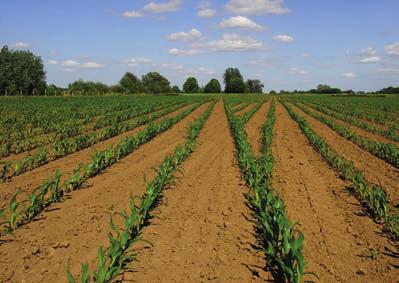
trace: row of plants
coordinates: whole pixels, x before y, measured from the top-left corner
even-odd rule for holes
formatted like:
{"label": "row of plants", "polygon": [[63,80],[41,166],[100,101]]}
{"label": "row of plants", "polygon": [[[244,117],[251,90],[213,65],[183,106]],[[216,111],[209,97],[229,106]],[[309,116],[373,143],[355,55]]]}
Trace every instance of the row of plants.
{"label": "row of plants", "polygon": [[365,122],[359,119],[337,112],[331,110],[320,105],[311,103],[307,103],[306,105],[318,111],[334,118],[351,124],[365,130],[378,135],[383,136],[394,141],[399,141],[399,137],[396,126],[393,124],[387,131],[381,128]]}
{"label": "row of plants", "polygon": [[328,145],[324,139],[316,134],[305,119],[299,115],[288,105],[287,101],[282,100],[282,102],[292,118],[296,121],[307,138],[316,151],[320,153],[330,166],[334,168],[340,175],[342,179],[352,183],[354,194],[365,208],[368,213],[373,217],[375,221],[384,223],[386,230],[392,239],[399,240],[399,214],[390,207],[388,195],[382,186],[368,182],[360,170],[355,167],[352,162],[339,155],[333,150]]}
{"label": "row of plants", "polygon": [[275,103],[274,99],[271,103],[266,123],[262,128],[263,155],[258,158],[255,157],[246,135],[245,130],[245,124],[249,119],[246,118],[242,119],[235,117],[227,102],[225,108],[230,124],[231,129],[235,142],[238,155],[239,164],[245,180],[251,190],[247,195],[247,200],[252,211],[256,226],[256,234],[258,238],[258,244],[266,255],[267,265],[278,282],[302,282],[305,271],[305,260],[303,255],[304,235],[295,228],[295,224],[288,219],[283,201],[278,195],[274,193],[271,184],[271,179],[274,163],[274,161],[271,150],[271,145],[275,120]]}
{"label": "row of plants", "polygon": [[[7,156],[12,153],[18,153],[35,148],[40,145],[47,134],[54,132],[61,132],[66,128],[79,126],[81,127],[92,122],[94,118],[128,108],[137,107],[136,102],[123,105],[114,102],[104,105],[94,101],[89,105],[80,106],[75,108],[75,103],[69,105],[68,101],[63,100],[61,105],[58,100],[53,99],[49,100],[35,99],[33,104],[29,99],[15,101],[12,99],[4,103],[3,108],[5,108],[0,119],[2,123],[0,127],[0,156]],[[16,102],[19,104],[15,104],[8,105],[12,102]]]}
{"label": "row of plants", "polygon": [[310,102],[323,106],[337,112],[350,116],[356,117],[360,119],[364,119],[370,122],[376,123],[384,126],[393,122],[399,122],[397,115],[399,108],[399,103],[395,97],[360,97],[330,96],[307,96],[305,97],[301,97],[301,101]]}
{"label": "row of plants", "polygon": [[359,135],[352,131],[346,126],[337,124],[331,119],[327,117],[309,110],[309,109],[300,104],[296,102],[293,102],[297,107],[307,114],[321,122],[325,124],[341,136],[356,144],[361,148],[365,150],[391,164],[397,168],[399,168],[399,149],[394,144],[375,141],[371,139]]}
{"label": "row of plants", "polygon": [[[9,180],[13,177],[34,169],[47,163],[84,149],[128,131],[132,130],[142,125],[146,124],[181,108],[188,105],[189,102],[186,103],[178,104],[151,114],[146,114],[128,122],[119,124],[113,125],[100,131],[93,132],[68,139],[60,140],[55,140],[48,148],[44,147],[40,149],[35,155],[28,154],[23,159],[12,162],[11,161],[2,163],[4,165],[0,169],[0,176],[4,182],[5,181]],[[197,103],[196,106],[200,106]]]}
{"label": "row of plants", "polygon": [[[200,104],[198,104],[172,118],[167,118],[155,124],[151,123],[143,130],[135,136],[127,137],[115,145],[111,146],[105,150],[94,153],[87,164],[81,163],[73,172],[70,178],[65,180],[63,184],[60,183],[61,173],[57,171],[56,176],[52,179],[45,182],[32,192],[26,192],[19,189],[11,199],[7,211],[0,209],[0,215],[2,215],[4,228],[3,234],[10,233],[17,228],[31,221],[47,207],[53,203],[64,200],[64,195],[74,190],[81,189],[86,181],[90,178],[95,176],[131,153],[139,147],[152,139],[159,134],[167,130],[198,108]],[[23,192],[26,198],[17,197]]]}
{"label": "row of plants", "polygon": [[[157,170],[157,174],[152,181],[145,184],[145,192],[143,196],[139,197],[131,197],[130,202],[129,211],[124,211],[117,213],[111,213],[110,220],[110,226],[109,241],[107,249],[101,246],[98,249],[98,266],[91,272],[88,263],[81,264],[80,282],[85,283],[93,282],[98,283],[112,282],[131,262],[135,260],[137,255],[132,246],[140,240],[142,228],[149,224],[153,216],[152,211],[156,208],[163,196],[163,191],[171,186],[177,173],[181,165],[195,149],[197,138],[206,121],[211,113],[215,104],[215,100],[203,114],[192,123],[188,129],[188,136],[185,144],[177,146],[173,155],[167,156]],[[77,280],[70,270],[70,263],[68,263],[67,272],[67,279],[69,283],[75,283]],[[114,220],[115,216],[121,217],[124,224],[122,228],[116,226]]]}
{"label": "row of plants", "polygon": [[105,112],[105,116],[98,116],[97,121],[90,126],[86,123],[82,123],[79,119],[69,119],[58,124],[54,124],[51,134],[42,135],[40,136],[34,135],[28,136],[21,134],[24,131],[18,131],[19,137],[9,137],[6,143],[2,143],[1,148],[1,155],[4,157],[8,156],[13,153],[17,154],[22,152],[29,151],[48,144],[55,141],[61,141],[65,139],[74,137],[78,135],[88,134],[89,132],[141,116],[152,112],[157,111],[175,104],[173,101],[169,102],[160,104],[158,102],[139,105],[135,104],[130,104],[123,110],[109,112]]}

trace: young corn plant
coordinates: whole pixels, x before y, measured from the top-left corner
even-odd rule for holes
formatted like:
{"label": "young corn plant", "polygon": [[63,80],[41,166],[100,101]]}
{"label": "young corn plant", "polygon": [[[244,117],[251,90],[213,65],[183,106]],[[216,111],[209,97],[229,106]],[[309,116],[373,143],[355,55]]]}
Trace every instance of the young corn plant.
{"label": "young corn plant", "polygon": [[249,118],[236,118],[231,111],[229,105],[225,102],[225,107],[235,141],[238,154],[238,159],[241,170],[248,185],[252,190],[247,195],[248,202],[253,212],[253,216],[256,220],[256,230],[260,245],[263,249],[268,259],[268,265],[270,269],[275,271],[276,277],[285,282],[301,282],[305,274],[305,260],[303,254],[303,245],[304,239],[303,234],[294,229],[295,225],[290,222],[286,214],[283,202],[279,197],[274,195],[271,188],[270,183],[274,160],[271,151],[271,144],[275,119],[275,103],[273,100],[270,107],[266,124],[262,128],[263,155],[259,158],[255,158],[245,132],[244,128],[244,124]]}
{"label": "young corn plant", "polygon": [[324,139],[317,135],[310,127],[305,119],[292,110],[292,108],[283,100],[282,102],[292,118],[298,123],[303,132],[315,149],[319,152],[329,165],[336,169],[344,180],[352,181],[354,194],[369,213],[376,221],[383,221],[385,225],[385,229],[393,239],[398,239],[398,227],[396,219],[399,219],[398,213],[392,213],[389,206],[389,200],[386,192],[380,185],[370,184],[366,181],[363,175],[351,162],[340,156],[328,146]]}
{"label": "young corn plant", "polygon": [[[140,236],[140,232],[143,227],[148,224],[152,217],[151,213],[159,203],[163,195],[162,191],[172,184],[174,176],[182,162],[187,158],[199,133],[212,110],[215,103],[214,101],[203,115],[190,125],[188,132],[188,139],[185,145],[176,147],[174,155],[166,157],[157,171],[156,169],[157,174],[151,182],[145,182],[145,193],[140,199],[140,204],[136,206],[136,198],[130,197],[130,211],[118,213],[111,215],[110,222],[111,232],[109,236],[109,248],[98,247],[98,268],[91,273],[87,263],[81,264],[81,283],[87,283],[91,282],[100,283],[111,282],[126,266],[136,258],[136,253],[130,250],[131,246],[141,240]],[[124,229],[120,229],[114,224],[113,215],[118,215],[122,217],[124,221]],[[69,283],[75,283],[77,282],[70,270],[70,264],[68,263],[66,275]]]}

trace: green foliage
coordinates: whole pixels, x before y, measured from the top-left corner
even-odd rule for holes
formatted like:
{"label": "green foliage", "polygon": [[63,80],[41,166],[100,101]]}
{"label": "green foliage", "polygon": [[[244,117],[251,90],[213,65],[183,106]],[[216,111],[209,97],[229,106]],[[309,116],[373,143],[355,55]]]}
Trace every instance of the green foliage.
{"label": "green foliage", "polygon": [[[199,133],[210,114],[216,101],[214,101],[204,113],[190,125],[188,132],[188,140],[184,146],[177,145],[174,155],[166,157],[157,171],[157,174],[151,182],[145,182],[145,193],[139,200],[139,205],[136,204],[136,198],[131,196],[130,201],[130,211],[111,214],[110,223],[111,232],[108,237],[109,243],[108,248],[98,247],[98,265],[91,275],[87,263],[81,264],[81,282],[87,283],[92,281],[98,283],[110,282],[126,267],[128,263],[134,260],[136,256],[136,252],[129,252],[128,248],[140,241],[140,232],[147,223],[153,217],[151,213],[157,205],[163,194],[163,190],[170,186],[179,167],[192,151],[194,147],[193,145]],[[77,282],[70,270],[70,263],[68,262],[67,270],[66,274],[68,282],[72,283]],[[124,225],[123,229],[116,226],[113,220],[114,215],[122,217]]]}
{"label": "green foliage", "polygon": [[261,80],[252,80],[248,79],[245,84],[246,88],[246,92],[251,93],[262,93],[263,91],[264,85],[259,81]]}
{"label": "green foliage", "polygon": [[224,74],[225,92],[226,93],[244,93],[245,91],[245,84],[242,76],[238,68],[227,68]]}
{"label": "green foliage", "polygon": [[131,94],[138,93],[142,93],[143,91],[143,86],[139,78],[138,78],[133,74],[129,72],[127,72],[121,79],[119,83],[119,84],[123,89],[125,93]]}
{"label": "green foliage", "polygon": [[373,184],[369,184],[359,170],[353,166],[351,162],[340,156],[328,146],[324,139],[317,135],[309,125],[305,119],[293,111],[291,107],[283,100],[283,104],[291,116],[299,125],[301,129],[312,145],[323,157],[327,161],[329,165],[336,169],[341,175],[343,179],[352,182],[355,195],[363,205],[376,220],[384,220],[387,230],[393,238],[399,238],[399,232],[397,219],[399,219],[398,215],[390,214],[392,213],[389,208],[389,200],[385,191],[381,186]]}
{"label": "green foliage", "polygon": [[44,91],[46,87],[44,66],[43,68],[42,59],[29,51],[9,50],[7,46],[3,46],[0,52],[0,95],[6,95],[44,95]]}
{"label": "green foliage", "polygon": [[188,93],[198,93],[200,90],[197,79],[193,77],[188,77],[183,86],[183,92]]}
{"label": "green foliage", "polygon": [[160,74],[156,72],[150,72],[145,75],[144,74],[142,78],[142,82],[145,92],[147,93],[156,94],[160,94],[167,93],[171,92],[171,88],[170,83],[167,79]]}
{"label": "green foliage", "polygon": [[211,79],[206,85],[204,89],[204,93],[221,93],[221,86],[218,80],[216,79]]}
{"label": "green foliage", "polygon": [[74,95],[103,95],[109,92],[109,87],[106,85],[102,83],[98,82],[94,82],[88,81],[86,82],[81,79],[79,79],[79,80],[69,84],[68,86],[68,90]]}
{"label": "green foliage", "polygon": [[256,111],[238,118],[234,116],[226,99],[225,103],[225,107],[237,148],[239,165],[246,181],[251,190],[247,195],[248,202],[253,212],[253,216],[256,220],[256,230],[259,240],[259,244],[263,248],[267,258],[267,263],[270,268],[276,272],[279,277],[283,278],[284,282],[301,282],[305,272],[305,260],[303,254],[303,234],[294,230],[294,224],[290,222],[286,214],[283,202],[277,195],[273,194],[271,186],[271,175],[274,163],[271,151],[271,143],[275,118],[275,103],[273,101],[269,110],[267,122],[262,128],[263,153],[261,157],[256,158],[253,153],[245,132],[244,125]]}

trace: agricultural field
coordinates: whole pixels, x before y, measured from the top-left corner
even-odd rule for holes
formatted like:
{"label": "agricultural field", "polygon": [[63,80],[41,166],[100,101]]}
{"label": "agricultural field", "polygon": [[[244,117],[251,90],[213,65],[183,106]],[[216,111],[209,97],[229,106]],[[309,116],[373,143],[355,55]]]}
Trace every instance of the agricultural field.
{"label": "agricultural field", "polygon": [[64,97],[7,97],[0,100],[0,282],[320,282],[399,282],[399,101],[397,97],[306,95],[226,95]]}

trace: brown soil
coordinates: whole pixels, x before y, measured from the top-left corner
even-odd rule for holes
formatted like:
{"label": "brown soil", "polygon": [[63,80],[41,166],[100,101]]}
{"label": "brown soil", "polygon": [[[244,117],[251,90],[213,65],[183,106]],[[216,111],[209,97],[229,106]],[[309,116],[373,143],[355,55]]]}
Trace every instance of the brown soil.
{"label": "brown soil", "polygon": [[204,111],[209,104],[202,106],[198,109],[168,130],[142,146],[103,173],[88,180],[88,189],[73,192],[70,199],[62,203],[53,205],[50,211],[45,212],[42,219],[28,224],[16,230],[13,236],[2,237],[2,240],[10,240],[1,245],[0,254],[0,282],[66,282],[66,269],[68,258],[71,258],[72,272],[77,275],[80,270],[80,263],[88,261],[92,268],[97,262],[97,247],[107,246],[107,236],[110,230],[109,225],[109,210],[119,211],[127,209],[130,195],[141,195],[144,190],[143,173],[150,179],[155,175],[153,167],[158,167],[166,156],[173,153],[176,146],[185,140],[188,125]]}
{"label": "brown soil", "polygon": [[328,118],[332,120],[336,124],[344,126],[348,128],[355,133],[359,135],[375,141],[394,144],[399,147],[399,142],[392,141],[392,140],[387,138],[370,132],[355,126],[349,123],[334,118],[308,106],[305,106],[302,104],[304,107],[311,111]]}
{"label": "brown soil", "polygon": [[[32,192],[46,180],[53,178],[56,170],[60,169],[63,174],[63,179],[65,179],[78,167],[80,162],[87,163],[90,159],[91,155],[96,151],[103,150],[114,144],[116,144],[126,137],[133,136],[145,128],[147,125],[143,125],[132,130],[121,134],[117,136],[96,144],[91,147],[69,155],[59,159],[15,177],[8,182],[0,184],[1,197],[0,198],[0,208],[6,206],[12,195],[16,192],[17,188],[21,188],[25,191]],[[157,122],[167,117],[172,117],[185,110],[189,109],[192,105],[182,108],[158,119]],[[207,106],[203,106],[198,112],[202,111]]]}
{"label": "brown soil", "polygon": [[[398,264],[398,260],[385,255],[385,247],[390,247],[386,238],[379,234],[381,229],[367,216],[362,215],[359,203],[353,196],[349,195],[344,182],[339,179],[310,145],[298,126],[289,116],[287,112],[279,102],[275,107],[277,116],[273,144],[273,152],[276,162],[273,177],[273,188],[280,193],[286,205],[286,210],[290,219],[299,223],[298,228],[304,233],[305,239],[304,253],[307,261],[307,271],[316,273],[320,277],[320,281],[310,275],[305,276],[305,280],[313,280],[317,282],[396,282],[399,272],[389,265]],[[379,252],[376,260],[367,259],[360,256],[371,248]]]}
{"label": "brown soil", "polygon": [[261,253],[257,254],[251,245],[255,244],[252,225],[246,218],[251,216],[249,210],[245,205],[244,193],[249,189],[242,183],[239,169],[235,163],[233,142],[229,132],[229,127],[223,106],[223,102],[219,101],[198,139],[199,145],[191,156],[183,165],[184,177],[178,182],[174,188],[165,192],[164,202],[160,207],[159,219],[154,219],[153,223],[144,230],[143,238],[151,242],[153,247],[148,246],[139,253],[138,261],[131,264],[134,272],[124,274],[124,281],[131,282],[202,282],[206,281],[221,282],[262,282],[269,276],[261,270],[265,264]]}
{"label": "brown soil", "polygon": [[255,106],[256,108],[256,104],[258,103],[252,103],[250,104],[243,109],[239,111],[234,113],[235,116],[241,116],[249,111],[251,111]]}
{"label": "brown soil", "polygon": [[266,121],[270,105],[270,102],[265,102],[262,106],[251,118],[246,124],[245,126],[245,130],[248,136],[248,139],[252,146],[253,150],[256,155],[260,155],[262,151],[262,127]]}
{"label": "brown soil", "polygon": [[377,184],[381,184],[386,190],[393,205],[399,204],[399,169],[397,169],[391,165],[357,146],[357,145],[340,136],[326,125],[308,115],[292,104],[291,105],[294,110],[308,121],[310,127],[320,136],[325,139],[328,145],[341,156],[353,162],[354,166],[362,172],[368,181]]}

